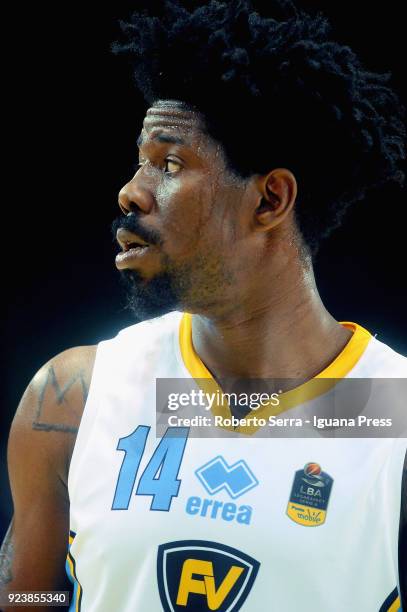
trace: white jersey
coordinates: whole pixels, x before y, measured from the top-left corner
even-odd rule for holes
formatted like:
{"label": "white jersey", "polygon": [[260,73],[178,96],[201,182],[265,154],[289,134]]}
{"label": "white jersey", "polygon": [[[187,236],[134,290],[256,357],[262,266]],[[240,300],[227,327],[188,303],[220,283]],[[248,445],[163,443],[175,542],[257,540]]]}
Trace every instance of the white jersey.
{"label": "white jersey", "polygon": [[[213,379],[193,348],[190,315],[175,312],[125,328],[115,338],[99,343],[90,386],[69,469],[70,533],[66,569],[75,586],[70,611],[95,612],[227,611],[314,612],[395,612],[400,609],[398,565],[398,544],[402,470],[407,438],[263,438],[255,428],[250,435],[199,438],[188,436],[188,428],[170,428],[162,438],[156,437],[156,378]],[[407,378],[407,360],[355,323],[342,323],[354,332],[342,353],[318,376],[322,378]]]}

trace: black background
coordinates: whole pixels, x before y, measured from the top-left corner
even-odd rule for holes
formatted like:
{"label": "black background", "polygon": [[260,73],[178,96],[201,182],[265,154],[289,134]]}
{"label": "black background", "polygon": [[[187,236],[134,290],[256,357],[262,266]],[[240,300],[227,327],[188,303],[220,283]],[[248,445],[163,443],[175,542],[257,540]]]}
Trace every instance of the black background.
{"label": "black background", "polygon": [[[0,539],[8,524],[12,511],[6,466],[6,443],[11,420],[25,387],[41,365],[60,351],[76,345],[93,344],[116,333],[119,329],[134,322],[124,310],[110,230],[111,221],[118,215],[117,196],[119,189],[132,176],[137,157],[136,140],[146,108],[134,91],[129,62],[110,53],[110,43],[119,37],[118,19],[128,17],[130,3],[111,2],[110,6],[99,3],[65,4],[21,6],[9,22],[11,38],[8,53],[11,81],[7,96],[11,101],[11,112],[5,117],[13,135],[7,152],[11,170],[4,180],[12,187],[12,196],[2,202],[7,221],[3,227],[7,247],[3,260],[3,300],[6,305],[3,334],[5,383],[2,395],[2,425],[0,431]],[[321,296],[336,319],[357,321],[401,353],[407,354],[406,292],[405,269],[406,231],[401,219],[406,203],[405,192],[389,186],[370,195],[349,213],[344,224],[323,247],[316,264],[316,274]],[[333,27],[332,37],[352,47],[371,70],[393,72],[392,86],[401,94],[405,69],[402,46],[404,39],[402,5],[393,1],[377,4],[311,1],[303,5],[322,9],[331,20]]]}

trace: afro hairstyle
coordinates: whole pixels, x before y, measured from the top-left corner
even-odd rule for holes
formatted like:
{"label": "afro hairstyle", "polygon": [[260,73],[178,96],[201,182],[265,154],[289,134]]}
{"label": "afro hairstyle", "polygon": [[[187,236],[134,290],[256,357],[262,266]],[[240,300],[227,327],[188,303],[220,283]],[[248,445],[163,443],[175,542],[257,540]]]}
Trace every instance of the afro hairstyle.
{"label": "afro hairstyle", "polygon": [[405,157],[404,109],[397,95],[388,85],[392,73],[375,73],[366,69],[351,48],[329,39],[330,23],[321,13],[310,15],[289,0],[268,0],[266,9],[254,0],[211,1],[139,0],[128,21],[119,21],[123,39],[112,44],[113,53],[130,53],[137,87],[147,104],[152,105],[159,100],[179,100],[204,114],[207,134],[221,144],[229,170],[245,180],[254,174],[266,174],[276,167],[287,167],[297,177],[298,193],[295,209],[297,224],[310,254],[316,255],[321,240],[339,226],[348,207],[365,197],[366,191],[389,182],[404,183],[402,161]]}

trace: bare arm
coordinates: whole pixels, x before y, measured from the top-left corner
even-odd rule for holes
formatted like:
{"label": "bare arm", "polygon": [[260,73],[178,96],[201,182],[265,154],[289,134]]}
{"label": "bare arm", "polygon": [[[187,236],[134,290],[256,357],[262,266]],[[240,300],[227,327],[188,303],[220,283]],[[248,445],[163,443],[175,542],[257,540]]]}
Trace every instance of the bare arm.
{"label": "bare arm", "polygon": [[[14,509],[14,515],[0,552],[0,590],[3,600],[9,591],[30,590],[71,590],[71,584],[66,576],[65,569],[69,529],[69,500],[67,488],[68,467],[87,394],[93,366],[96,347],[78,347],[63,352],[42,367],[30,383],[20,402],[11,427],[8,445],[8,466]],[[31,610],[51,610],[44,607],[30,607]],[[15,608],[6,607],[5,612]]]}

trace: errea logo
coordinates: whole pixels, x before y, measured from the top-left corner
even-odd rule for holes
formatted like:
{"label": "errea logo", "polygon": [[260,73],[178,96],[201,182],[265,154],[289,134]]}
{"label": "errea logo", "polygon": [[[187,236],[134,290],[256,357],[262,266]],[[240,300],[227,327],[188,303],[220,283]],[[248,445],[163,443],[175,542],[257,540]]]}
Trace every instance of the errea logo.
{"label": "errea logo", "polygon": [[[212,496],[222,491],[226,492],[231,499],[236,499],[246,493],[259,484],[256,478],[244,460],[240,460],[229,466],[222,456],[218,456],[196,470],[195,474],[208,493]],[[233,502],[225,502],[196,496],[192,496],[187,499],[186,512],[191,515],[197,515],[213,519],[220,518],[226,521],[236,521],[242,524],[250,524],[252,513],[252,507],[248,505],[238,505]]]}
{"label": "errea logo", "polygon": [[229,466],[222,456],[217,456],[203,466],[196,470],[196,474],[199,479],[208,492],[212,495],[224,489],[234,499],[242,495],[259,484],[258,481],[244,460],[240,460]]}

